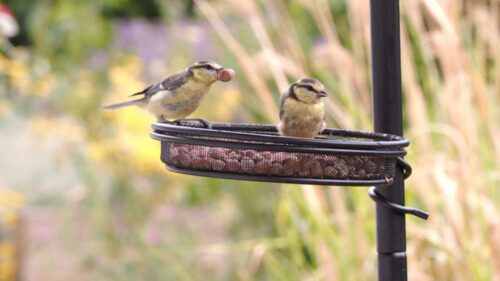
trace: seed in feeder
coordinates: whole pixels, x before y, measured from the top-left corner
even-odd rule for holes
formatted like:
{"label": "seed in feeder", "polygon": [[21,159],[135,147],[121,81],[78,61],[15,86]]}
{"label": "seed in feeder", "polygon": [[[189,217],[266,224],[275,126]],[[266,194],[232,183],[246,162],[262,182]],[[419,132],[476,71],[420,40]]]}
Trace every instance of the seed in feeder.
{"label": "seed in feeder", "polygon": [[262,161],[256,164],[255,168],[255,172],[258,174],[265,174],[270,169],[272,164],[271,161],[267,160],[262,160]]}
{"label": "seed in feeder", "polygon": [[270,169],[269,172],[270,174],[274,175],[278,175],[282,174],[283,170],[283,166],[282,165],[278,163],[273,163],[275,164],[272,164]]}
{"label": "seed in feeder", "polygon": [[191,166],[191,167],[197,169],[201,169],[205,167],[204,162],[205,161],[201,158],[197,157],[193,158],[192,157]]}
{"label": "seed in feeder", "polygon": [[192,160],[190,156],[186,153],[181,154],[181,152],[178,157],[178,160],[181,165],[185,167],[188,167],[191,163]]}
{"label": "seed in feeder", "polygon": [[335,166],[338,168],[342,168],[347,169],[347,165],[344,159],[342,158],[340,158],[336,161]]}
{"label": "seed in feeder", "polygon": [[178,149],[174,147],[172,147],[170,148],[170,152],[169,152],[171,157],[177,157],[179,153]]}
{"label": "seed in feeder", "polygon": [[289,158],[289,153],[281,152],[277,152],[279,153],[275,153],[272,158],[273,158],[274,162],[280,162]]}
{"label": "seed in feeder", "polygon": [[296,156],[291,156],[291,157],[283,161],[284,167],[283,173],[288,176],[293,175],[299,168],[299,162]]}
{"label": "seed in feeder", "polygon": [[241,161],[241,169],[245,172],[249,173],[253,173],[255,168],[255,164],[253,160],[252,159],[248,157],[244,157]]}
{"label": "seed in feeder", "polygon": [[178,149],[180,155],[181,154],[188,154],[188,148],[187,150],[186,146],[183,146]]}
{"label": "seed in feeder", "polygon": [[345,160],[346,164],[350,165],[354,165],[355,163],[355,158],[353,157],[345,157]]}
{"label": "seed in feeder", "polygon": [[323,171],[321,165],[318,161],[313,161],[310,168],[311,174],[309,174],[313,177],[322,177],[323,175]]}
{"label": "seed in feeder", "polygon": [[309,170],[312,162],[314,160],[312,160],[313,158],[309,156],[304,156],[300,161],[300,169],[303,170]]}
{"label": "seed in feeder", "polygon": [[261,156],[265,159],[271,159],[272,155],[272,153],[268,151],[264,151],[266,152],[261,153]]}
{"label": "seed in feeder", "polygon": [[335,164],[335,166],[338,170],[341,176],[345,177],[345,176],[349,174],[349,170],[345,161],[343,160],[345,159],[338,159],[338,160]]}
{"label": "seed in feeder", "polygon": [[335,177],[338,173],[337,169],[335,169],[335,168],[331,166],[327,166],[324,170],[324,173],[325,177],[334,178],[335,178]]}
{"label": "seed in feeder", "polygon": [[179,152],[177,148],[171,147],[169,152],[168,155],[168,156],[171,160],[173,162],[177,161],[177,158],[179,154]]}
{"label": "seed in feeder", "polygon": [[360,169],[358,172],[359,176],[361,177],[365,177],[366,175],[367,174],[365,169]]}
{"label": "seed in feeder", "polygon": [[348,174],[352,175],[353,174],[356,172],[356,167],[353,165],[349,165],[347,166],[348,168]]}
{"label": "seed in feeder", "polygon": [[238,171],[240,168],[240,164],[238,160],[232,159],[228,159],[225,164],[225,168],[227,171],[234,172]]}
{"label": "seed in feeder", "polygon": [[298,174],[300,174],[298,175],[302,177],[306,177],[310,176],[310,169],[299,169]]}
{"label": "seed in feeder", "polygon": [[299,171],[298,170],[300,176],[305,177],[310,176],[310,172],[312,163],[312,157],[308,156],[304,156],[301,160],[300,162],[300,166]]}
{"label": "seed in feeder", "polygon": [[324,155],[315,155],[313,159],[318,162],[322,163],[325,162]]}
{"label": "seed in feeder", "polygon": [[255,150],[245,150],[242,152],[243,156],[247,157],[252,158],[255,156],[256,152]]}
{"label": "seed in feeder", "polygon": [[224,169],[225,165],[224,161],[218,160],[214,160],[213,165],[213,170],[220,171],[222,171]]}
{"label": "seed in feeder", "polygon": [[199,149],[199,153],[200,155],[204,155],[207,156],[209,151],[209,148],[208,147],[198,146],[196,147]]}
{"label": "seed in feeder", "polygon": [[222,148],[214,147],[212,148],[211,148],[209,152],[209,156],[216,159],[220,159],[224,157],[225,153],[225,152]]}
{"label": "seed in feeder", "polygon": [[337,157],[329,155],[330,156],[326,156],[325,159],[325,163],[328,165],[335,165],[333,164],[337,161]]}
{"label": "seed in feeder", "polygon": [[363,156],[358,156],[356,157],[355,158],[355,164],[356,168],[361,168],[365,165],[366,161],[365,157]]}
{"label": "seed in feeder", "polygon": [[377,169],[376,165],[372,160],[371,162],[370,160],[366,162],[364,166],[364,170],[365,168],[367,172],[371,173],[375,173]]}
{"label": "seed in feeder", "polygon": [[199,153],[199,149],[196,147],[192,148],[191,149],[189,152],[189,156],[193,158],[197,157]]}
{"label": "seed in feeder", "polygon": [[297,170],[299,167],[299,161],[297,157],[296,156],[292,156],[287,159],[283,161],[284,165],[288,168],[293,168],[291,169]]}
{"label": "seed in feeder", "polygon": [[239,154],[233,151],[234,152],[230,152],[227,157],[230,159],[238,159],[238,161],[241,157]]}
{"label": "seed in feeder", "polygon": [[262,161],[263,159],[264,161],[264,157],[259,154],[255,154],[255,156],[253,158],[254,162],[257,163]]}
{"label": "seed in feeder", "polygon": [[202,158],[203,162],[203,168],[206,169],[210,170],[213,169],[214,165],[214,164],[216,160],[212,158]]}

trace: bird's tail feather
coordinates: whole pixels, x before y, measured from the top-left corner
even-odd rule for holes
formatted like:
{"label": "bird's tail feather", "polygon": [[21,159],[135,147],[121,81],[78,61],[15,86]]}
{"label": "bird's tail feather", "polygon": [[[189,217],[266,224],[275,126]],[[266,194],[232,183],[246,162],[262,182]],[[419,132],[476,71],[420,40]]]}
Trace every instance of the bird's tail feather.
{"label": "bird's tail feather", "polygon": [[135,105],[140,105],[146,101],[146,99],[145,98],[142,98],[134,100],[128,101],[127,101],[119,103],[113,104],[106,106],[102,107],[102,109],[114,109],[128,106]]}

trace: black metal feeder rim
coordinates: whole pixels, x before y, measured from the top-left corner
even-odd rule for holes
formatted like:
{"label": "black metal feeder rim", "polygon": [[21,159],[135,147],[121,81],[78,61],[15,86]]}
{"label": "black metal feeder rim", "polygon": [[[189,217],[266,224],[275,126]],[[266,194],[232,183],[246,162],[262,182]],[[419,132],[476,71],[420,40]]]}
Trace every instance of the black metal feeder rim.
{"label": "black metal feeder rim", "polygon": [[402,149],[400,150],[371,150],[349,149],[330,148],[308,147],[287,146],[263,144],[232,142],[228,142],[213,140],[194,139],[190,138],[166,135],[156,132],[151,132],[150,135],[154,140],[176,143],[217,147],[221,147],[237,149],[247,149],[271,151],[288,152],[302,153],[327,154],[357,155],[362,156],[393,157],[398,157],[406,155],[406,151]]}
{"label": "black metal feeder rim", "polygon": [[392,147],[390,146],[405,147],[409,145],[409,141],[399,136],[379,133],[377,132],[365,132],[345,130],[335,129],[325,129],[321,135],[352,137],[377,138],[383,140],[363,141],[353,141],[322,139],[314,139],[290,137],[286,137],[277,135],[273,136],[253,133],[247,133],[224,130],[226,128],[234,130],[245,130],[254,131],[256,130],[270,132],[277,132],[276,126],[270,125],[258,125],[239,123],[241,124],[227,123],[211,123],[213,129],[208,129],[201,127],[171,125],[167,123],[153,123],[152,128],[161,131],[168,131],[180,133],[191,133],[199,135],[218,137],[226,137],[238,139],[277,142],[288,144],[295,144],[321,146],[330,146],[334,145],[350,147],[351,146],[371,148]]}
{"label": "black metal feeder rim", "polygon": [[351,186],[386,186],[392,184],[393,180],[392,178],[384,179],[362,180],[345,179],[345,180],[324,179],[316,178],[301,178],[285,177],[267,176],[263,175],[261,176],[238,174],[220,172],[185,169],[172,166],[166,165],[167,169],[172,172],[191,175],[215,178],[220,178],[238,180],[243,180],[265,182],[287,183],[294,184],[326,185]]}
{"label": "black metal feeder rim", "polygon": [[[376,149],[391,148],[395,147],[400,148],[410,145],[407,139],[398,136],[373,132],[363,132],[333,129],[325,129],[321,135],[333,135],[349,137],[365,137],[387,138],[390,140],[358,141],[332,140],[330,139],[312,139],[291,137],[287,137],[276,135],[274,136],[250,133],[237,132],[225,130],[200,128],[173,125],[165,123],[153,123],[151,128],[163,132],[168,132],[190,134],[213,137],[270,142],[286,144],[290,144],[314,146],[345,148],[355,148]],[[222,127],[226,126],[232,129],[243,129],[276,132],[276,127],[271,125],[258,125],[257,129],[255,125],[244,124],[212,123],[212,128],[217,127]]]}

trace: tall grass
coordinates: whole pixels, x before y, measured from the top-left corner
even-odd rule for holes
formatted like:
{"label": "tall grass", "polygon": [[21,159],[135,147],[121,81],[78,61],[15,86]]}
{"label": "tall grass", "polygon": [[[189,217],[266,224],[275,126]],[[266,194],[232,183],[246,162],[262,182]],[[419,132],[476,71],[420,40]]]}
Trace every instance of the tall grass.
{"label": "tall grass", "polygon": [[[412,143],[408,158],[415,170],[407,185],[407,203],[427,210],[432,214],[428,222],[422,222],[408,217],[408,248],[410,280],[500,280],[500,168],[500,100],[500,1],[455,1],[411,0],[401,2],[401,37],[405,132]],[[321,79],[334,94],[328,101],[328,125],[344,128],[371,130],[369,2],[362,0],[334,0],[289,1],[279,0],[217,1],[195,0],[197,6],[229,51],[236,59],[249,86],[249,95],[255,95],[268,122],[276,122],[277,98],[289,82],[305,75],[315,76]],[[260,276],[267,280],[374,280],[376,275],[374,236],[374,208],[363,189],[326,188],[304,186],[282,188],[275,218],[278,236],[275,240],[255,244],[250,250],[248,266],[237,269],[240,280],[256,280]],[[245,27],[249,32],[240,32]]]}

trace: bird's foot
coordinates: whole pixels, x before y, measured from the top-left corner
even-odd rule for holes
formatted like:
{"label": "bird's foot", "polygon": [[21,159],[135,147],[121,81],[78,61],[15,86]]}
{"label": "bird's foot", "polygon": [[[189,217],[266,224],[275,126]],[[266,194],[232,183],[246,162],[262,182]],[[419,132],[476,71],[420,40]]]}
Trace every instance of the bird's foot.
{"label": "bird's foot", "polygon": [[173,121],[173,123],[178,124],[176,125],[181,125],[181,122],[184,121],[197,121],[203,125],[204,125],[204,127],[208,129],[212,129],[212,124],[210,122],[203,118],[191,118],[187,119],[178,119]]}
{"label": "bird's foot", "polygon": [[166,119],[161,115],[156,115],[157,122],[162,123],[167,123],[172,124],[172,122],[167,120],[168,119]]}

